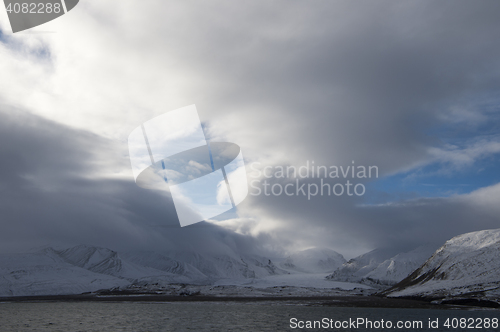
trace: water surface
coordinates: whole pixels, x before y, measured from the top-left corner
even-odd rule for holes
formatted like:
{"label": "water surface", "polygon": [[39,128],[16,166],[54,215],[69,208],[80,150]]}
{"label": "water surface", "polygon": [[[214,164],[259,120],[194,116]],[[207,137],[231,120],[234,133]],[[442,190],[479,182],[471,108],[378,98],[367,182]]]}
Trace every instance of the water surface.
{"label": "water surface", "polygon": [[[458,323],[460,318],[473,319],[478,322],[485,319],[500,318],[500,310],[450,310],[416,309],[358,308],[314,306],[279,301],[277,302],[254,302],[250,303],[232,302],[184,302],[162,303],[126,302],[116,303],[90,302],[14,303],[0,303],[0,319],[2,331],[160,331],[371,331],[466,331],[470,330],[489,331],[500,331],[500,328],[480,329],[447,328],[442,325],[448,317]],[[362,326],[356,330],[351,327],[336,329],[307,329],[291,328],[290,321],[293,317],[300,321],[320,321],[324,318],[342,322],[360,318],[374,322],[391,321],[394,325],[398,321],[422,321],[424,328],[415,328],[367,329]],[[434,320],[439,319],[439,329],[431,329],[427,327],[429,319]]]}

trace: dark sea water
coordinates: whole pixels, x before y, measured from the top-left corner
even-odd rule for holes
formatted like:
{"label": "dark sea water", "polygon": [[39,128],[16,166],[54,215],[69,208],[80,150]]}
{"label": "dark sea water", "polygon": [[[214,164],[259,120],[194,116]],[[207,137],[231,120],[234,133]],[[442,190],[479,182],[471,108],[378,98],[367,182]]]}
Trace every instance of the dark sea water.
{"label": "dark sea water", "polygon": [[[163,303],[137,303],[133,302],[113,303],[91,302],[60,302],[56,303],[0,303],[0,331],[7,331],[188,331],[470,331],[500,331],[500,327],[493,323],[500,318],[500,310],[450,310],[416,309],[355,308],[302,305],[296,303],[276,302],[254,302],[250,303],[232,302],[185,302]],[[293,317],[297,319],[297,325],[302,321],[327,321],[331,324],[344,324],[345,328],[335,329],[325,328],[309,329],[291,328],[290,321]],[[388,320],[393,324],[393,328],[368,329],[364,324],[356,327],[345,325],[357,319],[370,320],[374,326],[383,319],[386,325]],[[418,324],[421,320],[423,328],[417,326],[398,328],[394,326],[399,321],[404,321],[408,324]],[[438,320],[439,328],[428,328],[429,320],[434,321]],[[450,328],[443,325],[449,317]],[[484,328],[488,320],[490,328]]]}

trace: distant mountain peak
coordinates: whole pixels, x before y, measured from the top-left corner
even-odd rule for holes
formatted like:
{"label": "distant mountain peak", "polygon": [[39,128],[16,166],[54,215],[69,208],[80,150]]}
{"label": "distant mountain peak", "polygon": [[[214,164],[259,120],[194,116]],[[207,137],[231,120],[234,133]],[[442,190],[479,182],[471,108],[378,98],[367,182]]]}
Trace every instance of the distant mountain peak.
{"label": "distant mountain peak", "polygon": [[327,279],[338,281],[363,283],[373,286],[385,287],[395,284],[407,276],[425,261],[432,253],[437,246],[428,244],[405,252],[400,252],[400,248],[378,248],[350,260],[344,264],[338,269],[328,276]]}
{"label": "distant mountain peak", "polygon": [[442,298],[450,296],[473,296],[494,297],[497,301],[500,294],[500,260],[498,254],[500,250],[500,229],[495,229],[468,233],[457,236],[449,240],[442,246],[422,265],[406,278],[384,293],[389,296],[417,296],[435,298]]}

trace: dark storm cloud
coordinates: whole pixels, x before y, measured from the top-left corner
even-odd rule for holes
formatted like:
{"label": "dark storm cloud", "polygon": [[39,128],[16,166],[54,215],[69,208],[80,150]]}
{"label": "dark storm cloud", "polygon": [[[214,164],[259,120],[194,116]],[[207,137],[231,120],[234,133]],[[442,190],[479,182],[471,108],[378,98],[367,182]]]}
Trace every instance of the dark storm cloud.
{"label": "dark storm cloud", "polygon": [[[255,19],[258,29],[239,29],[223,32],[212,39],[217,47],[226,51],[216,56],[225,65],[212,70],[222,74],[225,91],[210,91],[218,98],[211,109],[228,111],[235,120],[226,124],[237,124],[237,118],[245,119],[244,125],[253,129],[253,137],[247,141],[259,146],[256,154],[286,156],[289,162],[299,164],[311,159],[326,165],[348,165],[353,159],[358,164],[379,166],[381,175],[405,170],[432,160],[429,149],[443,144],[435,128],[443,125],[443,118],[451,119],[453,107],[465,107],[471,112],[480,113],[485,99],[494,99],[500,86],[500,44],[496,42],[500,27],[497,15],[500,11],[500,3],[492,1],[477,3],[458,1],[433,2],[429,1],[409,2],[382,1],[378,2],[316,2],[314,6],[296,2],[282,11],[274,8],[272,20],[235,10],[232,17],[223,22],[242,20],[247,15]],[[412,245],[429,241],[441,241],[463,232],[500,226],[500,222],[491,209],[484,210],[449,199],[432,199],[391,206],[359,207],[363,200],[326,197],[318,197],[311,201],[296,197],[266,197],[250,198],[248,204],[249,215],[257,210],[266,225],[266,219],[282,221],[275,234],[285,242],[307,245],[326,244],[339,250],[361,246]],[[209,52],[199,52],[209,59],[198,63],[214,65]],[[226,42],[235,31],[240,32],[241,40]],[[252,114],[246,114],[252,103]]]}
{"label": "dark storm cloud", "polygon": [[[119,167],[120,150],[113,151],[114,146],[95,135],[65,127],[29,114],[23,110],[15,109],[2,105],[1,110],[0,137],[0,154],[2,158],[0,165],[1,201],[0,199],[2,238],[2,246],[26,246],[54,241],[58,243],[72,243],[86,240],[97,241],[107,238],[111,241],[118,236],[133,237],[134,224],[130,222],[147,216],[141,210],[147,210],[143,200],[129,200],[135,206],[130,212],[125,203],[127,196],[134,188],[130,182],[114,180],[101,180],[93,177],[103,168]],[[131,212],[140,212],[136,216]],[[118,158],[111,157],[118,153]]]}
{"label": "dark storm cloud", "polygon": [[[360,163],[380,165],[382,175],[409,167],[428,158],[427,147],[439,143],[438,138],[427,136],[425,131],[453,106],[464,101],[494,93],[500,86],[498,75],[500,47],[494,40],[500,31],[496,13],[500,12],[500,4],[491,1],[483,3],[414,1],[404,2],[388,1],[374,2],[318,1],[313,6],[305,2],[290,2],[267,4],[261,2],[237,6],[224,1],[213,3],[214,9],[208,10],[203,3],[177,5],[185,15],[170,24],[182,26],[181,32],[165,46],[164,52],[174,52],[202,80],[200,86],[192,91],[191,95],[197,96],[200,112],[208,118],[215,119],[231,115],[233,122],[227,122],[246,132],[252,130],[254,135],[245,142],[251,149],[259,147],[261,153],[285,154],[295,162],[313,159],[331,163],[347,163],[354,159]],[[146,51],[158,47],[143,42]],[[167,24],[162,32],[170,34],[171,25]],[[192,15],[193,21],[184,20]],[[153,37],[148,42],[157,43]]]}
{"label": "dark storm cloud", "polygon": [[251,238],[233,233],[216,226],[204,223],[193,227],[180,228],[171,198],[167,195],[137,187],[130,173],[130,179],[110,179],[101,174],[102,170],[119,172],[130,167],[124,146],[89,133],[60,125],[20,110],[1,105],[0,110],[0,154],[2,158],[0,165],[0,250],[7,251],[23,250],[42,245],[52,245],[69,246],[83,243],[124,250],[140,249],[145,250],[163,249],[211,252],[225,252],[227,247],[243,252],[256,252],[258,245]]}
{"label": "dark storm cloud", "polygon": [[[500,195],[500,184],[487,188],[488,194],[481,194],[481,190],[465,195],[442,198],[424,198],[377,205],[365,205],[362,197],[351,196],[317,195],[308,200],[303,194],[296,195],[295,186],[292,191],[294,196],[256,195],[243,203],[244,211],[252,211],[252,215],[264,215],[262,223],[280,221],[277,227],[268,231],[267,235],[278,240],[280,244],[290,248],[296,247],[321,246],[331,247],[349,257],[355,256],[374,248],[389,247],[409,250],[428,243],[439,245],[457,235],[469,232],[500,227],[499,210],[495,201]],[[307,184],[317,184],[320,188],[320,181],[309,179],[299,182],[304,185],[307,193]],[[346,182],[345,181],[327,181],[332,184]],[[280,183],[272,180],[269,183]],[[251,229],[245,231],[251,234]]]}

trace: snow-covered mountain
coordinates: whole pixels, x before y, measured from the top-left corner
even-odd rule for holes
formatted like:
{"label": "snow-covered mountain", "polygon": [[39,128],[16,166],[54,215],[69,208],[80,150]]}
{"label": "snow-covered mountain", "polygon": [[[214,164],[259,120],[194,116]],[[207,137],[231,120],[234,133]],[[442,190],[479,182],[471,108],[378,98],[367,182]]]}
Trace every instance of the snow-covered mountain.
{"label": "snow-covered mountain", "polygon": [[[63,250],[55,250],[49,247],[44,251],[52,255],[60,258],[65,262],[71,265],[85,269],[95,273],[109,275],[122,279],[131,281],[142,278],[146,276],[163,276],[167,275],[163,271],[156,269],[135,264],[122,259],[118,253],[109,249],[84,245],[81,245]],[[168,274],[174,280],[176,275],[173,273]]]}
{"label": "snow-covered mountain", "polygon": [[239,256],[235,253],[221,254],[214,255],[184,252],[180,253],[171,252],[167,253],[139,252],[121,255],[114,251],[109,249],[83,245],[61,250],[50,248],[45,248],[36,252],[21,254],[6,254],[0,255],[0,296],[49,295],[76,294],[104,289],[137,285],[146,286],[150,284],[210,284],[217,280],[229,279],[234,280],[260,278],[268,276],[287,274],[287,272],[275,266],[270,259],[258,256]]}
{"label": "snow-covered mountain", "polygon": [[166,253],[140,252],[138,253],[130,253],[123,255],[129,260],[137,264],[188,277],[192,280],[203,280],[234,279],[257,278],[272,275],[284,274],[287,272],[277,268],[270,259],[258,256],[250,256],[230,254],[220,254],[212,255],[193,252],[172,252]]}
{"label": "snow-covered mountain", "polygon": [[381,285],[393,285],[406,277],[430,257],[436,248],[433,246],[422,246],[408,252],[401,253],[384,261],[373,270],[365,275],[365,279]]}
{"label": "snow-covered mountain", "polygon": [[172,259],[166,254],[155,252],[150,252],[147,251],[143,252],[124,253],[123,255],[125,259],[137,265],[152,268],[166,273],[185,277],[184,283],[189,283],[202,284],[208,282],[206,275],[190,264]]}
{"label": "snow-covered mountain", "polygon": [[441,247],[421,266],[410,275],[392,288],[384,293],[389,296],[414,296],[436,298],[443,298],[451,296],[463,296],[498,299],[500,294],[500,261],[499,257],[500,247],[500,229],[487,230],[469,233],[455,237],[448,241]]}
{"label": "snow-covered mountain", "polygon": [[329,273],[334,271],[340,267],[346,262],[345,258],[340,254],[333,250],[325,248],[312,248],[297,252],[290,255],[278,265],[284,269],[294,271],[309,273]]}
{"label": "snow-covered mountain", "polygon": [[131,282],[124,279],[117,278],[109,275],[96,273],[67,263],[56,254],[48,250],[44,250],[36,253],[22,254],[6,254],[0,255],[0,296],[11,296],[75,294],[113,287],[121,286],[125,286]]}
{"label": "snow-covered mountain", "polygon": [[386,286],[390,286],[396,284],[411,273],[430,257],[436,247],[432,245],[425,245],[407,252],[399,253],[395,248],[387,248],[377,249],[352,259],[345,263],[337,270],[326,278],[329,279],[339,281],[365,283],[363,284]]}

